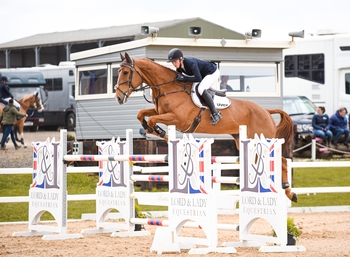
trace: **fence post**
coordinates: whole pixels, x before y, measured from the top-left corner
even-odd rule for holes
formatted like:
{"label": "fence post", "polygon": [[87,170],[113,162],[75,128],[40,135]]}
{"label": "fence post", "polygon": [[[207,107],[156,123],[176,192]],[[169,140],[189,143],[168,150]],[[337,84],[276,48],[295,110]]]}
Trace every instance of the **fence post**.
{"label": "fence post", "polygon": [[314,161],[316,160],[316,140],[314,139],[312,139],[311,153],[312,157],[311,155],[311,160]]}

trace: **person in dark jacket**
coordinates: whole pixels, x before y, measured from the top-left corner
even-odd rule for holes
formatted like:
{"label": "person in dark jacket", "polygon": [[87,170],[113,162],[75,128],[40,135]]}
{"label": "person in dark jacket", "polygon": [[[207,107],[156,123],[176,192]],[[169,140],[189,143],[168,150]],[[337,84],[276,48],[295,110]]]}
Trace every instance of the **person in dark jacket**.
{"label": "person in dark jacket", "polygon": [[3,131],[4,129],[3,137],[1,143],[1,150],[6,150],[5,145],[6,140],[9,135],[11,134],[11,138],[16,150],[21,147],[17,145],[14,135],[13,130],[13,126],[15,122],[17,116],[23,117],[27,117],[27,114],[22,114],[24,113],[19,112],[13,104],[13,99],[10,99],[9,102],[8,106],[6,106],[3,110],[1,115],[0,116],[0,121],[4,126]]}
{"label": "person in dark jacket", "polygon": [[[10,91],[10,89],[7,83],[8,81],[8,80],[6,76],[2,76],[0,80],[0,100],[4,100],[4,101],[8,102],[9,100],[14,98]],[[17,109],[19,112],[20,108],[20,104],[16,101],[14,99],[14,105]]]}
{"label": "person in dark jacket", "polygon": [[349,129],[347,129],[347,124],[346,109],[343,107],[338,110],[337,110],[335,114],[330,117],[330,128],[332,132],[335,136],[334,140],[334,144],[337,149],[338,145],[338,141],[340,137],[344,134],[344,144],[348,149],[349,147],[348,141],[349,135]]}
{"label": "person in dark jacket", "polygon": [[312,121],[312,125],[314,130],[314,135],[323,139],[324,144],[327,144],[328,147],[330,147],[330,143],[332,139],[333,135],[333,134],[330,130],[330,121],[329,117],[325,112],[325,107],[321,106],[317,107],[317,111],[313,117]]}
{"label": "person in dark jacket", "polygon": [[215,126],[222,116],[215,106],[213,99],[208,90],[215,82],[219,81],[220,72],[215,63],[210,62],[198,59],[192,57],[188,57],[184,58],[181,49],[175,48],[170,50],[168,54],[168,62],[172,62],[176,69],[176,71],[182,73],[177,75],[176,80],[186,82],[200,82],[198,89],[199,94],[201,95],[208,106],[211,112],[211,124]]}

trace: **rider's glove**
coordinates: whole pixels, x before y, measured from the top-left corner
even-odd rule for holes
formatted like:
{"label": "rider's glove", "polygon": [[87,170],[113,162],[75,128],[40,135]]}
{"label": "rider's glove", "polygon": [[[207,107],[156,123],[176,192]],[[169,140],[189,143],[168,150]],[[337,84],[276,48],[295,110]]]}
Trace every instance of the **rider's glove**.
{"label": "rider's glove", "polygon": [[186,79],[184,78],[186,77],[180,74],[177,74],[176,80],[181,81],[185,81]]}

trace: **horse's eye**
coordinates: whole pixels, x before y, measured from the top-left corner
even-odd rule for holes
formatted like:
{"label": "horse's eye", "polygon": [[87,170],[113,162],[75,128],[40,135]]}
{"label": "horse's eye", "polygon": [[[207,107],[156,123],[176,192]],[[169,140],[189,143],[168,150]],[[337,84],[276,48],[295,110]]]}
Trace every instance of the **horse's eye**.
{"label": "horse's eye", "polygon": [[123,75],[127,75],[128,73],[128,71],[124,71],[123,74]]}

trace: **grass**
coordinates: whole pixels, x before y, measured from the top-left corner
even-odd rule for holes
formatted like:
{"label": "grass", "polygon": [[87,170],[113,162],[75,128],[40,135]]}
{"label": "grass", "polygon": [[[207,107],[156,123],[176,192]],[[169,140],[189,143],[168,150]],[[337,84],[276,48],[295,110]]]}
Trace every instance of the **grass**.
{"label": "grass", "polygon": [[[293,171],[293,187],[317,187],[350,186],[350,172],[349,168],[295,168]],[[1,175],[0,184],[0,197],[7,196],[27,196],[32,179],[32,175],[28,174],[20,174],[18,175]],[[299,200],[297,204],[293,203],[292,207],[319,206],[327,206],[350,205],[350,193],[327,193],[329,194],[305,195],[299,195]],[[94,194],[96,189],[96,185],[98,181],[98,174],[68,174],[67,184],[68,194]],[[28,221],[28,203],[0,203],[0,222]],[[68,219],[80,219],[83,213],[96,213],[95,201],[68,201]],[[167,210],[167,207],[156,206],[140,205],[142,212]],[[52,220],[53,218],[50,213],[45,212],[40,220]],[[165,191],[168,189],[156,189],[154,187],[151,191]],[[140,191],[140,188],[135,188],[135,191]]]}
{"label": "grass", "polygon": [[[327,187],[346,186],[350,186],[350,169],[345,167],[341,168],[334,168],[328,167],[326,168],[294,168],[293,173],[293,187]],[[299,198],[298,203],[292,203],[292,207],[319,206],[329,206],[346,205],[350,205],[350,193],[321,193],[323,194],[311,195],[299,195],[298,198]]]}

